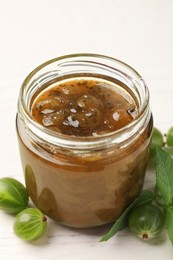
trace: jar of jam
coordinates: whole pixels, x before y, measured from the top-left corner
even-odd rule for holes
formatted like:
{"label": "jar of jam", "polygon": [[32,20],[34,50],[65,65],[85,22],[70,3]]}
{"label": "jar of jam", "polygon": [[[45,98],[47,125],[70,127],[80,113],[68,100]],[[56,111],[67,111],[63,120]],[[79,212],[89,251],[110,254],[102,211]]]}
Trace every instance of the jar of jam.
{"label": "jar of jam", "polygon": [[28,193],[33,202],[40,210],[53,219],[63,224],[75,227],[91,227],[105,224],[116,220],[130,203],[138,196],[142,188],[149,152],[149,148],[153,124],[152,116],[149,105],[149,94],[148,89],[143,79],[133,68],[118,60],[105,56],[90,54],[74,54],[53,59],[41,65],[31,72],[22,85],[19,97],[17,118],[16,122],[20,153]]}

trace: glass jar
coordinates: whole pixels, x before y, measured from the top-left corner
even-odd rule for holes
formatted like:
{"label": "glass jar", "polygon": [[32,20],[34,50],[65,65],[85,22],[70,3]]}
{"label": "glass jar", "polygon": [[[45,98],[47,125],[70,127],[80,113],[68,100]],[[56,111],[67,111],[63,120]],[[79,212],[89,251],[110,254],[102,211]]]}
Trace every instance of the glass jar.
{"label": "glass jar", "polygon": [[[142,188],[149,152],[149,148],[153,124],[152,116],[149,105],[149,94],[147,86],[141,76],[132,68],[126,64],[118,60],[105,56],[90,54],[74,54],[53,59],[41,65],[31,72],[22,85],[19,97],[17,118],[16,122],[20,153],[27,188],[29,195],[33,202],[40,210],[53,219],[63,224],[75,227],[89,227],[101,225],[114,221],[121,215],[123,211],[139,194]],[[132,96],[136,103],[138,108],[138,114],[135,119],[124,127],[116,131],[98,136],[90,136],[84,137],[64,135],[50,130],[34,121],[31,114],[31,106],[36,97],[46,88],[51,84],[66,78],[72,78],[77,75],[83,77],[89,77],[96,76],[101,79],[116,82]]]}

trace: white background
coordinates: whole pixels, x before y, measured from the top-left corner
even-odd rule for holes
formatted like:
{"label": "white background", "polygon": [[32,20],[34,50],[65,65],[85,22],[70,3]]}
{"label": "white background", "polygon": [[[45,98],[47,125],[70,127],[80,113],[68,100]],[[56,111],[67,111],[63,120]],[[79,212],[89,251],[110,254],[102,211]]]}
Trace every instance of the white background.
{"label": "white background", "polygon": [[[136,69],[144,78],[148,85],[151,95],[151,105],[154,116],[155,125],[164,132],[173,124],[173,0],[86,0],[10,0],[0,0],[0,147],[0,177],[9,176],[16,178],[24,182],[21,168],[15,129],[15,119],[18,94],[22,82],[29,72],[42,62],[61,55],[80,52],[88,52],[108,55],[124,61]],[[46,236],[36,243],[30,244],[19,240],[13,233],[12,227],[14,218],[0,211],[0,259],[5,260],[18,259],[41,259],[84,260],[105,259],[142,260],[146,259],[173,260],[173,249],[168,239],[160,238],[157,244],[148,244],[138,240],[130,234],[128,230],[121,232],[106,243],[98,243],[99,238],[109,227],[104,227],[95,229],[79,230],[65,228],[50,220]]]}

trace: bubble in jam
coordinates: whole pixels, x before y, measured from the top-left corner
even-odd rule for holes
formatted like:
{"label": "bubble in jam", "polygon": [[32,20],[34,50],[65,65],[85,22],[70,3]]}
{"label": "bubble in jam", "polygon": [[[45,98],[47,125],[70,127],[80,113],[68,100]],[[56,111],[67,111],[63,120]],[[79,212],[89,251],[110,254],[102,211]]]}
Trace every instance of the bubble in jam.
{"label": "bubble in jam", "polygon": [[38,94],[32,104],[31,111],[33,119],[45,127],[53,131],[67,135],[78,136],[98,136],[107,134],[115,131],[125,126],[135,119],[138,113],[137,105],[133,97],[125,89],[122,85],[109,81],[105,79],[85,77],[80,78],[78,77],[55,82],[44,88],[44,91]]}

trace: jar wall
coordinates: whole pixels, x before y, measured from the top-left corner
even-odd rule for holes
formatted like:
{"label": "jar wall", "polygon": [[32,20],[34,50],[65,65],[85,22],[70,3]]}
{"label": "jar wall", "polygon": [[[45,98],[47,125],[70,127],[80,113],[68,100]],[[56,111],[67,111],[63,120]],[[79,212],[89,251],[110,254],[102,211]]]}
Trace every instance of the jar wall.
{"label": "jar wall", "polygon": [[65,151],[56,154],[46,151],[42,148],[36,149],[34,142],[28,138],[24,123],[18,116],[17,118],[17,128],[20,152],[22,164],[25,175],[26,186],[29,194],[32,200],[37,207],[47,215],[59,222],[74,227],[89,227],[101,225],[114,221],[120,216],[123,211],[138,195],[142,188],[149,152],[149,146],[153,124],[151,116],[148,124],[144,130],[139,133],[137,139],[126,147],[113,147],[104,149],[98,152],[92,152],[92,157],[84,157],[79,154],[81,153],[68,155]]}

